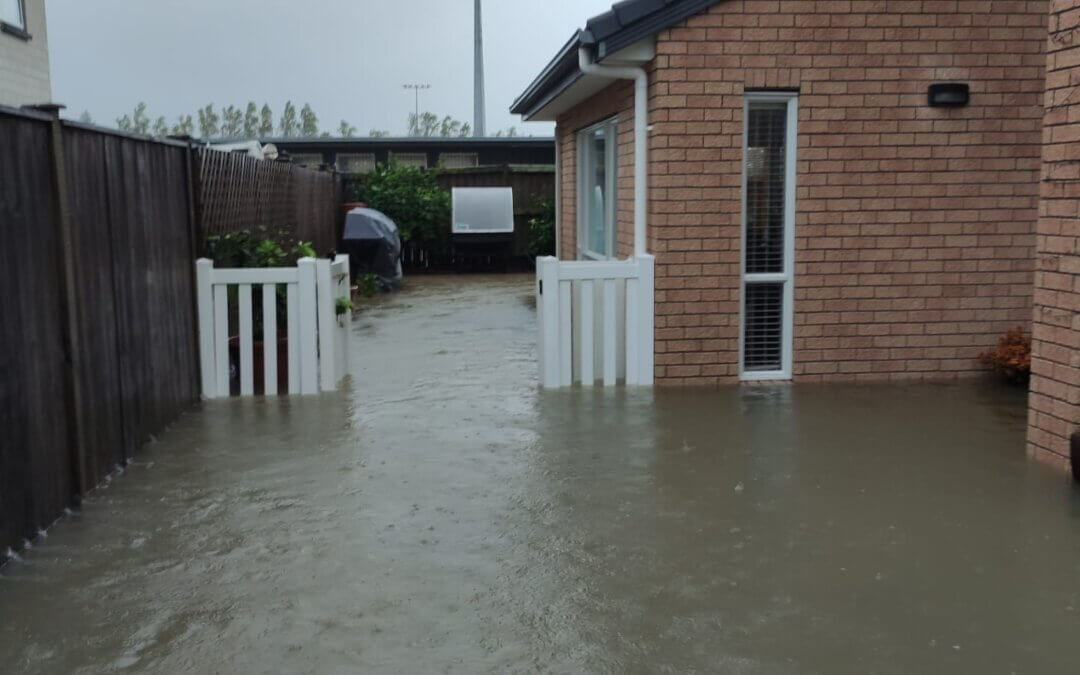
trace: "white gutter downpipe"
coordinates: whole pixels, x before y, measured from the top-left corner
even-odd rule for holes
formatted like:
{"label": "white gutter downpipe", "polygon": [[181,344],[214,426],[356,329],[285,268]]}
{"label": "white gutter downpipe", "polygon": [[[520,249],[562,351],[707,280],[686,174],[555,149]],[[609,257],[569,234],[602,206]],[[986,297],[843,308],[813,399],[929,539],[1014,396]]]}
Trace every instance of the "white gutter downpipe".
{"label": "white gutter downpipe", "polygon": [[641,67],[605,65],[594,63],[588,46],[581,46],[578,51],[580,71],[584,74],[616,79],[633,79],[635,84],[634,95],[634,256],[646,255],[646,223],[648,182],[647,177],[648,145],[648,79],[646,71]]}

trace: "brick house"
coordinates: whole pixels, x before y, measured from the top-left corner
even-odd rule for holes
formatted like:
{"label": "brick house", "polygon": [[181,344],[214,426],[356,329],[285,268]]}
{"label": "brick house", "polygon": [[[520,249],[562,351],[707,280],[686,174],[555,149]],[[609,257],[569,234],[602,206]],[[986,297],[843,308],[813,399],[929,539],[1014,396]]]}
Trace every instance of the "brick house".
{"label": "brick house", "polygon": [[[1013,326],[1031,324],[1049,5],[1048,1],[905,0],[624,0],[577,31],[510,108],[527,119],[555,121],[559,175],[558,246],[561,260],[623,258],[634,246],[635,84],[603,68],[641,71],[647,80],[647,192],[645,248],[655,255],[655,379],[658,384],[712,384],[763,379],[813,381],[951,378],[976,372],[975,356]],[[929,86],[945,82],[967,86],[953,87],[931,106]],[[1061,281],[1040,272],[1047,285]]]}
{"label": "brick house", "polygon": [[[1080,79],[1080,44],[1075,39],[1080,33],[1080,0],[1053,0],[1050,9],[1042,182],[1042,197],[1037,227],[1037,251],[1034,296],[1033,357],[1029,415],[1028,452],[1036,457],[1060,464],[1068,463],[1070,438],[1080,432],[1080,96],[1076,93]],[[1080,463],[1073,456],[1073,472],[1080,471]]]}

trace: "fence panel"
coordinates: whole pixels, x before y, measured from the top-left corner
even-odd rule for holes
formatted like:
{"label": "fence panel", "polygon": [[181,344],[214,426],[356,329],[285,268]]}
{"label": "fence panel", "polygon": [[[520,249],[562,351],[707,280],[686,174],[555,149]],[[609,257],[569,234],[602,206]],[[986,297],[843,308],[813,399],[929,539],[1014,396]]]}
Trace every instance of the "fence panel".
{"label": "fence panel", "polygon": [[54,120],[41,114],[2,108],[0,116],[0,208],[5,244],[0,250],[0,351],[0,553],[33,537],[145,442],[198,398],[192,259],[192,225],[188,191],[188,148]]}
{"label": "fence panel", "polygon": [[[344,372],[350,315],[336,315],[338,299],[350,297],[348,256],[338,255],[335,260],[303,258],[293,267],[255,268],[215,268],[211,260],[203,258],[196,262],[199,348],[201,353],[201,383],[203,396],[207,398],[227,397],[235,392],[245,396],[257,393],[272,395],[279,393],[279,381],[284,380],[284,394],[309,394],[335,390]],[[282,337],[276,329],[278,285],[285,286],[287,333]],[[260,287],[261,302],[253,303],[252,286]],[[230,316],[236,316],[237,336],[230,331]],[[287,360],[279,365],[277,357],[279,348]],[[279,378],[279,369],[282,364],[287,372],[287,378]],[[235,287],[236,302],[231,301],[231,287]],[[255,329],[260,319],[263,323],[263,331]]]}
{"label": "fence panel", "polygon": [[283,231],[295,238],[312,242],[318,255],[324,255],[337,246],[342,219],[340,211],[341,197],[341,179],[338,174],[305,168],[286,162],[268,162],[243,155],[202,148],[197,151],[196,171],[199,187],[199,215],[203,236],[264,227],[274,231]]}
{"label": "fence panel", "polygon": [[55,203],[55,184],[51,165],[50,122],[30,118],[0,115],[0,225],[5,240],[0,249],[0,562],[7,547],[16,547],[53,521],[70,503],[75,489],[69,431],[69,411],[63,335],[65,313],[61,248]]}
{"label": "fence panel", "polygon": [[599,380],[606,386],[614,386],[620,379],[628,385],[651,385],[653,381],[654,317],[654,256],[646,255],[623,261],[562,261],[546,256],[537,259],[538,348],[541,386],[562,387],[576,383],[592,387]]}

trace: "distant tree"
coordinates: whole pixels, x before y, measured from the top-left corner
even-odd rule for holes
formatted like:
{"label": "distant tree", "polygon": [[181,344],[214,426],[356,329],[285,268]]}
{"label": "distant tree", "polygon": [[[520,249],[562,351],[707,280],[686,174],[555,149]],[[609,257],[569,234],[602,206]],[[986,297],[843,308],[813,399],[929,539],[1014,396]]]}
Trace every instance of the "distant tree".
{"label": "distant tree", "polygon": [[192,115],[181,115],[178,118],[176,123],[170,128],[170,134],[178,136],[191,135],[194,131],[194,124]]}
{"label": "distant tree", "polygon": [[345,120],[341,120],[338,130],[338,135],[342,137],[350,137],[355,136],[357,131],[356,127],[351,125]]}
{"label": "distant tree", "polygon": [[219,125],[220,119],[218,115],[214,110],[213,104],[208,104],[203,108],[198,110],[198,115],[200,134],[202,138],[208,139],[217,135],[219,131]]}
{"label": "distant tree", "polygon": [[377,129],[373,128],[369,130],[368,135],[370,137],[377,138],[386,137],[390,136],[389,131]]}
{"label": "distant tree", "polygon": [[126,114],[122,116],[115,119],[116,125],[119,130],[127,132],[130,132],[132,128],[132,121],[130,115]]}
{"label": "distant tree", "polygon": [[272,110],[269,105],[264,103],[260,111],[258,127],[258,135],[261,137],[268,137],[272,135],[274,131],[274,126]]}
{"label": "distant tree", "polygon": [[320,138],[328,138],[332,137],[332,134],[328,131],[323,131],[318,134],[319,139]]}
{"label": "distant tree", "polygon": [[279,130],[282,137],[291,137],[296,135],[297,129],[296,109],[291,100],[286,102],[285,107],[279,122]]}
{"label": "distant tree", "polygon": [[414,113],[409,115],[408,122],[408,136],[432,137],[434,136],[449,137],[469,136],[471,129],[469,123],[456,120],[449,115],[441,119],[432,112],[423,112],[418,116]]}
{"label": "distant tree", "polygon": [[136,106],[133,112],[132,119],[132,124],[131,131],[137,134],[145,135],[149,133],[151,122],[147,114],[147,104],[144,102],[140,102]]}
{"label": "distant tree", "polygon": [[509,129],[496,131],[494,135],[496,137],[517,137],[518,133],[515,125],[508,128]]}
{"label": "distant tree", "polygon": [[316,115],[310,105],[305,103],[300,112],[300,135],[306,137],[314,137],[319,135],[318,120]]}
{"label": "distant tree", "polygon": [[247,139],[251,139],[257,137],[259,126],[259,117],[257,105],[254,101],[249,101],[244,114],[243,131],[243,136]]}
{"label": "distant tree", "polygon": [[152,128],[152,132],[155,137],[163,138],[169,134],[169,129],[165,116],[159,116],[155,121]]}
{"label": "distant tree", "polygon": [[228,105],[223,108],[221,115],[222,121],[220,132],[221,136],[225,138],[237,138],[242,134],[244,122],[244,113],[239,108],[232,105]]}
{"label": "distant tree", "polygon": [[80,123],[89,124],[93,124],[94,121],[88,110],[84,110],[80,115],[78,119]]}

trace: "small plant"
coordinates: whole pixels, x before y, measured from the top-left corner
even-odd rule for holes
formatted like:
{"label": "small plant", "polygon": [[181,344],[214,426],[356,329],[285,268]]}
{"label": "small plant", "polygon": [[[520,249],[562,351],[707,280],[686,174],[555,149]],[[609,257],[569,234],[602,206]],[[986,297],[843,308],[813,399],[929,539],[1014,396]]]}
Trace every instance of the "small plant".
{"label": "small plant", "polygon": [[1008,381],[1019,384],[1027,382],[1030,376],[1031,362],[1031,343],[1030,336],[1025,336],[1020,326],[1008,331],[999,341],[995,349],[980,354],[977,358],[980,363],[1003,375]]}
{"label": "small plant", "polygon": [[368,297],[376,295],[381,288],[381,282],[378,276],[372,273],[369,273],[358,276],[357,281],[357,291],[361,296]]}
{"label": "small plant", "polygon": [[531,258],[555,254],[555,200],[548,197],[535,197],[533,204],[535,214],[528,219],[528,253]]}
{"label": "small plant", "polygon": [[353,310],[353,304],[351,298],[344,296],[338,298],[335,302],[335,312],[339,325],[344,325],[342,317]]}

